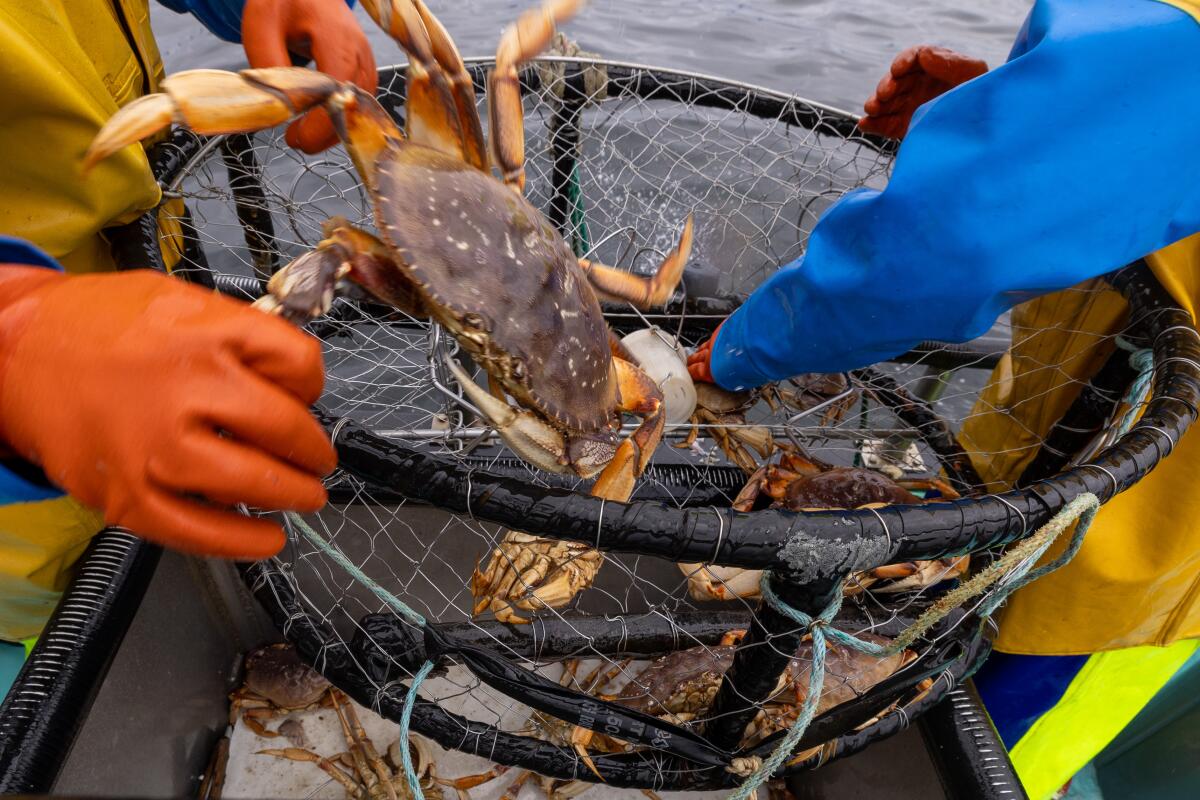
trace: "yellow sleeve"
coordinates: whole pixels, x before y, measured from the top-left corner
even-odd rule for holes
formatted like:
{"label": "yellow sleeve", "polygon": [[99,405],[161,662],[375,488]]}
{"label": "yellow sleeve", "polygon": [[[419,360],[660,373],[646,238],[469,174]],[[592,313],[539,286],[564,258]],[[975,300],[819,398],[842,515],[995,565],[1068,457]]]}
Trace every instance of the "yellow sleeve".
{"label": "yellow sleeve", "polygon": [[62,261],[72,272],[107,268],[108,255],[97,233],[109,225],[127,222],[158,203],[160,194],[142,149],[134,145],[100,165],[84,179],[78,169],[83,153],[102,124],[122,105],[156,86],[162,70],[149,32],[146,0],[110,2],[106,0],[48,0],[39,3],[0,3],[0,84],[6,88],[0,96],[0,232],[28,239]]}

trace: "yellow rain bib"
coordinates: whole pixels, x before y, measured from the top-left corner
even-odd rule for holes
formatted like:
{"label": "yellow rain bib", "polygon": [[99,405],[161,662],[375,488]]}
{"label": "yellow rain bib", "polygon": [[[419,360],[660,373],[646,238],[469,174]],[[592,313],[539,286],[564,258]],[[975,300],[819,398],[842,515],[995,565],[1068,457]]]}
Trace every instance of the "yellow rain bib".
{"label": "yellow rain bib", "polygon": [[[116,268],[101,229],[129,221],[160,203],[160,191],[141,148],[130,147],[100,165],[84,179],[78,170],[82,155],[102,124],[122,105],[158,87],[164,71],[149,25],[147,0],[24,0],[0,5],[0,117],[0,232],[28,239],[57,258],[69,272],[91,272]],[[15,641],[38,634],[64,586],[68,570],[103,523],[100,515],[69,498],[0,506],[0,639]],[[166,248],[178,245],[178,230],[166,203],[159,215]],[[163,252],[169,266],[177,262],[177,252]]]}
{"label": "yellow rain bib", "polygon": [[[1001,614],[997,648],[1006,653],[1045,655],[1076,655],[1141,645],[1163,645],[1200,635],[1200,491],[1196,490],[1196,475],[1200,473],[1200,434],[1191,431],[1176,447],[1175,452],[1139,483],[1105,505],[1098,514],[1078,555],[1064,568],[1015,593]],[[1050,428],[1113,349],[1095,347],[1097,340],[1119,331],[1124,318],[1125,302],[1115,293],[1068,289],[1026,303],[1013,310],[1013,347],[997,369],[961,434],[967,451],[994,455],[977,456],[976,465],[993,491],[1006,487],[1021,474]],[[1200,238],[1197,234],[1147,258],[1159,281],[1193,317],[1200,294]],[[1047,560],[1059,554],[1066,540],[1046,555]]]}

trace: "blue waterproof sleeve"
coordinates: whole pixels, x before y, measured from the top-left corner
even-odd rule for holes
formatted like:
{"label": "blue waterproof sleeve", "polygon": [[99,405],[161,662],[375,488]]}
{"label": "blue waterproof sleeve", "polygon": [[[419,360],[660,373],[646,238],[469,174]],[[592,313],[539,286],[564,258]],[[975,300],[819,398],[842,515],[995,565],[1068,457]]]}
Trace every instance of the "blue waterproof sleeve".
{"label": "blue waterproof sleeve", "polygon": [[[0,506],[18,502],[28,502],[62,496],[62,492],[48,483],[35,467],[23,464],[12,464],[12,470],[0,462]],[[0,264],[19,264],[44,267],[62,272],[62,267],[48,254],[26,241],[12,237],[0,235]]]}
{"label": "blue waterproof sleeve", "polygon": [[[159,0],[160,4],[177,13],[191,13],[212,33],[222,40],[234,43],[241,43],[241,21],[245,0]],[[347,4],[353,7],[355,0],[347,0]]]}
{"label": "blue waterproof sleeve", "polygon": [[1110,271],[1200,230],[1200,154],[1194,121],[1200,102],[1200,24],[1181,10],[1153,0],[1037,0],[1006,64],[920,107],[899,153],[887,188],[850,192],[829,210],[811,234],[805,256],[766,280],[721,328],[710,363],[717,382],[728,388],[744,388],[802,373],[842,371],[892,357],[927,339],[962,341],[984,334],[1002,312],[1022,301]]}

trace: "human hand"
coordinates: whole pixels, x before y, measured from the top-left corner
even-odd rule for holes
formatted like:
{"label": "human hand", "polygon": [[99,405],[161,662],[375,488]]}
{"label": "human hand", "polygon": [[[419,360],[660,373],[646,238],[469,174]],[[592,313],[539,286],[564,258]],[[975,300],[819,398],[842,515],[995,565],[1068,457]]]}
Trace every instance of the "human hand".
{"label": "human hand", "polygon": [[905,50],[896,57],[887,76],[882,79],[874,92],[864,105],[866,115],[859,120],[859,129],[891,138],[902,139],[907,132],[913,114],[919,106],[961,84],[985,73],[987,69],[986,63],[945,48],[928,45],[919,45]]}
{"label": "human hand", "polygon": [[725,322],[722,322],[710,337],[695,350],[687,359],[687,370],[694,381],[701,381],[709,383],[716,383],[711,370],[711,359],[713,347],[721,328]]}
{"label": "human hand", "polygon": [[[291,54],[314,59],[316,69],[340,80],[352,82],[364,90],[374,94],[377,86],[377,72],[372,52],[365,34],[344,0],[246,0],[242,18],[242,41],[250,65],[255,68],[292,66]],[[314,109],[290,125],[286,135],[286,144],[310,154],[320,152],[337,142],[338,138],[328,114],[322,109]]]}
{"label": "human hand", "polygon": [[265,558],[278,552],[286,539],[276,523],[239,514],[231,507],[243,503],[260,508],[316,511],[327,501],[320,478],[334,469],[337,457],[325,432],[307,411],[322,389],[323,371],[319,344],[296,328],[239,303],[154,273],[143,271],[73,277],[42,268],[2,265],[0,269],[0,440],[25,459],[41,466],[50,480],[82,502],[102,510],[109,523],[120,525],[156,542],[191,553],[246,559]]}

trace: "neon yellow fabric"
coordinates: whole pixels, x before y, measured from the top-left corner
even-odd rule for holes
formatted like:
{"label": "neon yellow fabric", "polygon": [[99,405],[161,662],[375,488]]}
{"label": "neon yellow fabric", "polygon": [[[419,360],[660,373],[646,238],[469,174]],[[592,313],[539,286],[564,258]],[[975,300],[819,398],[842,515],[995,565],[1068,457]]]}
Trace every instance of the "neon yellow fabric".
{"label": "neon yellow fabric", "polygon": [[1072,681],[1060,701],[1037,721],[1009,752],[1014,766],[1031,800],[1048,799],[1122,731],[1200,646],[1200,641],[1181,641],[1169,647],[1137,647],[1092,655]]}
{"label": "neon yellow fabric", "polygon": [[38,640],[38,636],[33,636],[25,639],[21,642],[24,648],[26,658],[28,658]]}
{"label": "neon yellow fabric", "polygon": [[39,634],[67,582],[69,568],[84,550],[91,537],[103,527],[103,521],[99,513],[65,497],[46,501],[0,506],[0,639],[16,642]]}
{"label": "neon yellow fabric", "polygon": [[[93,136],[117,108],[158,87],[164,71],[150,28],[148,0],[33,0],[0,4],[0,113],[0,231],[28,239],[57,258],[70,273],[115,269],[110,249],[101,232],[104,227],[125,223],[159,203],[160,193],[141,147],[133,146],[101,164],[84,179],[77,166]],[[0,507],[0,639],[18,641],[38,633],[66,583],[69,569],[102,524],[100,515],[67,498]],[[164,203],[159,213],[165,261],[171,267],[178,259],[180,202]]]}
{"label": "neon yellow fabric", "polygon": [[5,89],[0,98],[0,224],[0,231],[30,240],[60,260],[70,272],[113,268],[112,259],[98,234],[102,227],[128,221],[157,204],[160,194],[140,147],[129,147],[82,179],[78,164],[93,136],[118,107],[156,87],[163,76],[161,62],[150,31],[148,0],[32,0],[0,4],[0,83]]}
{"label": "neon yellow fabric", "polygon": [[[1195,477],[1200,469],[1200,435],[1186,435],[1171,456],[1133,488],[1102,507],[1079,554],[1065,567],[1016,593],[1001,613],[997,646],[1002,652],[1045,655],[1075,655],[1149,644],[1164,645],[1182,639],[1200,637],[1200,492],[1195,491]],[[1095,347],[1100,338],[1123,328],[1126,304],[1116,293],[1070,289],[1026,303],[1013,310],[1013,348],[981,396],[961,435],[968,452],[990,454],[973,458],[991,490],[1007,488],[1029,462],[1051,426],[1107,356],[1113,346]],[[1185,308],[1192,311],[1200,298],[1200,234],[1170,246],[1148,259],[1160,281]],[[1045,559],[1056,558],[1065,544],[1053,546]]]}

